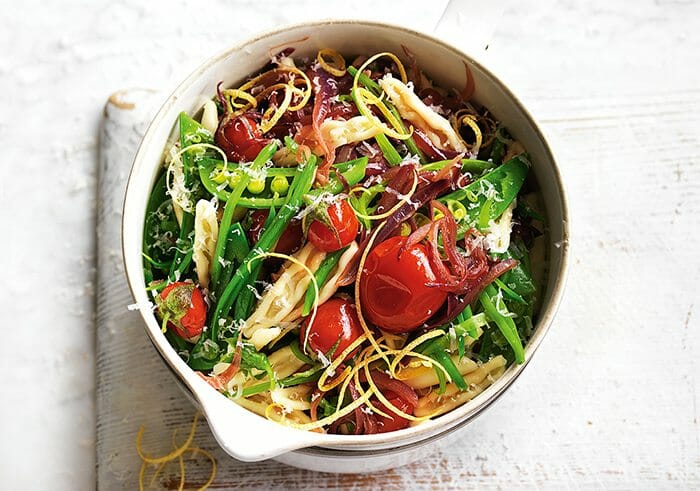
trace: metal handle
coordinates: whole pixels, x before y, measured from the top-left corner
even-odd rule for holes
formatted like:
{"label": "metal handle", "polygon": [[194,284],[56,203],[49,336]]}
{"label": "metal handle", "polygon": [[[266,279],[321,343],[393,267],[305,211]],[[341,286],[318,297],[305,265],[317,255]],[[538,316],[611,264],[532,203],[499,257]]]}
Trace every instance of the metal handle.
{"label": "metal handle", "polygon": [[441,38],[479,61],[484,60],[489,52],[487,48],[492,38],[495,28],[499,21],[508,2],[504,0],[478,3],[465,0],[449,0],[442,14],[433,31],[434,35]]}

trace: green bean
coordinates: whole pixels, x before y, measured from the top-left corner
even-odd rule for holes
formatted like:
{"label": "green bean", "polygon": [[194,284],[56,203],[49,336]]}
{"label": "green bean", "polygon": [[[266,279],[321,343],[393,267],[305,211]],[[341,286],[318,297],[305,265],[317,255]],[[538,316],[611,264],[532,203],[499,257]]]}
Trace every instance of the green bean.
{"label": "green bean", "polygon": [[[319,290],[322,288],[331,272],[335,267],[337,265],[340,258],[347,248],[348,247],[329,253],[322,261],[315,273],[315,277]],[[302,310],[302,316],[308,316],[312,309],[315,299],[315,290],[311,284],[310,284],[305,296],[304,304]]]}
{"label": "green bean", "polygon": [[[471,309],[468,305],[464,312],[458,316],[452,324],[443,326],[436,328],[446,331],[451,327],[454,331],[457,340],[463,339],[469,337],[475,340],[478,338],[476,329],[487,324],[486,318],[484,314],[472,315]],[[434,338],[426,342],[417,348],[417,351],[427,355],[439,351],[449,351],[449,339],[446,332],[445,335],[440,337]]]}
{"label": "green bean", "polygon": [[[306,383],[317,381],[323,372],[323,366],[314,366],[307,370],[290,376],[278,381],[278,385],[283,388],[290,387]],[[269,390],[271,386],[267,383],[262,383],[244,388],[242,393],[242,397],[248,397]]]}
{"label": "green bean", "polygon": [[222,294],[211,318],[210,327],[207,333],[210,339],[217,340],[219,326],[217,321],[227,315],[236,298],[244,286],[256,263],[262,261],[259,255],[270,250],[277,241],[291,220],[296,214],[302,204],[302,196],[307,193],[313,183],[316,167],[316,157],[312,155],[304,167],[300,175],[296,177],[292,184],[292,188],[288,196],[289,200],[282,208],[275,219],[261,236],[258,242],[246,257],[238,269]]}
{"label": "green bean", "polygon": [[440,394],[444,394],[446,390],[446,379],[445,375],[441,369],[440,368],[440,367],[435,366],[434,369],[436,373],[439,383],[439,387],[437,393]]}
{"label": "green bean", "polygon": [[494,281],[498,287],[502,290],[505,296],[514,301],[523,304],[527,303],[525,299],[520,295],[507,286],[501,279],[497,278]]}
{"label": "green bean", "polygon": [[[148,201],[145,215],[142,251],[150,251],[150,245],[148,239],[152,238],[150,233],[152,226],[152,218],[157,209],[168,199],[166,181],[166,173],[162,172],[160,176],[156,181]],[[152,266],[154,266],[159,269],[169,269],[169,265],[157,264],[144,252],[144,272],[146,283],[147,284],[154,280]]]}
{"label": "green bean", "polygon": [[[249,317],[255,304],[257,291],[255,288],[255,284],[262,268],[262,263],[260,260],[252,269],[244,287],[235,302],[234,315],[234,319],[245,319]],[[260,232],[262,234],[274,219],[276,215],[275,209],[271,208]]]}
{"label": "green bean", "polygon": [[467,389],[468,385],[449,355],[446,351],[435,351],[432,355],[435,360],[443,366],[449,375],[453,383],[462,391]]}
{"label": "green bean", "polygon": [[307,364],[313,364],[314,360],[309,357],[300,349],[299,345],[298,340],[293,340],[289,345],[292,352],[299,360]]}
{"label": "green bean", "polygon": [[[333,171],[330,175],[329,181],[327,185],[321,188],[315,188],[307,194],[316,195],[326,192],[333,194],[339,194],[345,187],[345,183],[351,187],[364,179],[368,162],[368,157],[361,157],[346,162],[334,164]],[[339,179],[336,175],[338,171],[344,180]]]}
{"label": "green bean", "polygon": [[[384,133],[379,133],[374,137],[381,150],[390,166],[398,165],[403,159]],[[358,104],[357,95],[354,88],[351,93],[353,99],[358,107],[361,106]]]}
{"label": "green bean", "polygon": [[[247,186],[250,179],[250,174],[246,172],[241,177],[239,182],[230,194],[225,207],[219,230],[219,234],[216,245],[211,271],[211,279],[214,284],[218,284],[221,268],[218,259],[223,256],[227,236],[234,212],[243,191]],[[270,159],[277,149],[277,144],[273,142],[265,146],[254,160],[251,167],[252,172],[259,171]]]}
{"label": "green bean", "polygon": [[498,294],[496,289],[492,284],[487,286],[479,296],[479,300],[487,316],[496,323],[501,333],[513,350],[515,361],[521,365],[524,361],[524,349],[516,326],[513,319],[504,315],[495,304],[495,300]]}
{"label": "green bean", "polygon": [[249,252],[250,248],[244,231],[239,223],[234,223],[229,230],[225,248],[225,252],[223,258],[224,262],[218,284],[215,287],[215,296],[217,300],[232,277],[236,264],[240,264]]}

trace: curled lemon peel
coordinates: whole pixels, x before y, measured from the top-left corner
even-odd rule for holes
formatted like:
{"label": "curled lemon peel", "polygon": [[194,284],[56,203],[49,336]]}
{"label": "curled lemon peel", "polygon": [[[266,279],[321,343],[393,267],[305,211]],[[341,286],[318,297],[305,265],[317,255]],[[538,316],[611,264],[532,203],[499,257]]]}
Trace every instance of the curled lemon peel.
{"label": "curled lemon peel", "polygon": [[191,452],[194,455],[198,453],[204,455],[211,463],[211,470],[210,475],[208,479],[197,491],[202,491],[207,489],[213,482],[215,478],[217,470],[217,466],[216,461],[212,454],[205,450],[198,447],[190,447],[187,451]]}
{"label": "curled lemon peel", "polygon": [[434,338],[443,336],[445,334],[440,330],[433,330],[420,336],[401,349],[395,357],[389,367],[392,377],[396,373],[396,369],[401,360],[414,352],[413,350],[424,342]]}
{"label": "curled lemon peel", "polygon": [[223,168],[220,172],[228,172],[228,159],[225,152],[217,146],[211,144],[205,143],[196,143],[187,146],[179,151],[177,155],[180,156],[185,153],[192,150],[203,149],[210,149],[216,151],[222,157],[223,163]]}
{"label": "curled lemon peel", "polygon": [[[294,111],[298,110],[305,106],[310,99],[312,92],[312,88],[311,83],[308,77],[304,72],[293,66],[281,66],[263,73],[255,77],[238,88],[238,90],[247,92],[250,89],[254,88],[259,81],[265,76],[271,73],[280,73],[287,72],[298,76],[306,87],[300,101],[294,105],[290,105],[289,110]],[[256,100],[260,100],[272,91],[267,88],[256,96]],[[290,79],[290,83],[280,85],[292,86],[296,87],[297,79]],[[249,105],[245,108],[241,108],[240,111],[245,111]],[[277,87],[273,90],[277,90],[282,87]]]}
{"label": "curled lemon peel", "polygon": [[477,123],[476,116],[470,113],[466,110],[462,109],[454,116],[452,126],[455,131],[461,138],[460,129],[466,125],[471,129],[475,136],[475,142],[471,145],[464,142],[471,153],[476,154],[479,152],[483,142],[483,136],[480,128]]}
{"label": "curled lemon peel", "polygon": [[167,464],[177,459],[180,473],[179,488],[180,490],[184,489],[185,483],[185,464],[183,456],[188,452],[193,455],[202,454],[210,460],[211,464],[211,471],[208,480],[198,489],[203,490],[207,489],[215,479],[217,468],[216,461],[212,454],[207,451],[200,448],[191,446],[195,433],[198,420],[200,414],[196,413],[193,418],[188,437],[182,445],[178,446],[175,441],[177,430],[174,431],[172,437],[174,450],[166,455],[159,457],[151,457],[144,454],[141,445],[143,436],[145,429],[143,425],[139,429],[136,439],[136,449],[138,454],[142,461],[139,473],[139,489],[142,491],[145,489],[144,482],[147,466],[152,465],[157,465],[155,472],[151,478],[149,484],[149,488],[153,486],[156,480]]}
{"label": "curled lemon peel", "polygon": [[[412,421],[423,421],[435,416],[436,414],[432,413],[426,416],[418,417],[404,413],[390,403],[376,385],[369,374],[370,364],[380,361],[382,357],[380,353],[375,353],[370,356],[368,356],[359,362],[356,367],[358,373],[354,375],[359,392],[364,395],[365,390],[359,383],[359,370],[364,370],[369,388],[368,390],[376,395],[379,401],[383,403],[388,410],[399,416]],[[419,353],[411,352],[411,356],[415,356],[430,362],[440,369],[448,376],[447,372],[444,368],[428,357]],[[391,416],[384,412],[379,410],[369,402],[368,404],[373,410],[383,416],[391,418]],[[390,355],[396,355],[402,352],[399,350],[388,350],[383,353]],[[371,346],[364,352],[371,353]]]}
{"label": "curled lemon peel", "polygon": [[282,116],[288,109],[291,103],[293,94],[292,90],[287,86],[285,89],[285,93],[283,101],[277,108],[269,107],[263,114],[262,120],[259,129],[263,134],[272,129]]}
{"label": "curled lemon peel", "polygon": [[350,413],[367,402],[373,393],[372,391],[368,391],[362,396],[346,406],[339,411],[325,418],[310,423],[300,424],[285,420],[283,424],[302,430],[313,430],[321,428],[332,423]]}
{"label": "curled lemon peel", "polygon": [[[369,220],[379,220],[387,218],[395,212],[402,206],[410,201],[417,188],[419,180],[417,173],[414,170],[414,179],[411,188],[407,194],[402,196],[396,204],[390,209],[384,213],[373,215],[367,215],[353,209],[356,215],[361,218]],[[351,196],[357,192],[367,193],[372,191],[361,186],[356,186],[350,190],[348,194]]]}
{"label": "curled lemon peel", "polygon": [[[322,69],[334,76],[341,77],[345,75],[346,71],[346,65],[345,60],[339,52],[329,48],[323,48],[317,52],[317,60]],[[331,62],[326,61],[326,58],[330,58]]]}
{"label": "curled lemon peel", "polygon": [[[371,346],[363,352],[363,358],[360,363],[358,363],[353,371],[353,380],[358,391],[362,396],[365,392],[365,390],[362,386],[359,376],[362,369],[365,365],[371,364],[374,360],[368,359],[366,356],[372,352],[372,348]],[[373,404],[371,400],[368,400],[366,404],[373,412],[382,416],[386,417],[391,418],[391,416],[383,411],[379,409]],[[374,389],[378,392],[378,388],[375,385]]]}
{"label": "curled lemon peel", "polygon": [[328,376],[329,370],[324,371],[322,375],[323,378],[320,378],[318,384],[319,389],[326,392],[333,389],[342,383],[351,375],[352,371],[352,367],[345,367],[339,376],[332,377],[330,383],[326,384],[325,382],[330,377]]}
{"label": "curled lemon peel", "polygon": [[421,421],[423,420],[412,415],[406,413],[402,411],[391,403],[376,386],[371,376],[371,372],[367,363],[364,367],[364,372],[369,386],[373,389],[378,400],[390,411],[402,418],[412,421]]}
{"label": "curled lemon peel", "polygon": [[[317,386],[320,391],[328,391],[340,385],[350,373],[352,370],[347,366],[340,375],[332,379],[330,384],[325,383],[328,378],[332,377],[335,372],[351,353],[360,346],[368,339],[364,333],[351,343],[340,355],[336,357],[324,371],[318,381]],[[308,330],[307,331],[307,338],[308,336]]]}
{"label": "curled lemon peel", "polygon": [[384,101],[384,93],[379,98],[369,90],[363,87],[359,87],[356,91],[357,98],[366,106],[371,105],[375,106],[389,123],[393,129],[387,127],[383,124],[374,116],[370,113],[369,115],[365,114],[373,125],[378,128],[385,134],[390,137],[400,139],[406,139],[412,136],[413,132],[413,126],[409,126],[409,130],[406,131],[400,120],[389,110]]}
{"label": "curled lemon peel", "polygon": [[[221,92],[226,96],[230,96],[228,102],[232,108],[238,109],[252,107],[257,107],[257,99],[246,91],[239,89],[226,89]],[[236,102],[237,98],[246,101],[246,104],[241,104]]]}
{"label": "curled lemon peel", "polygon": [[[363,116],[367,117],[371,124],[378,128],[381,132],[390,137],[402,140],[407,139],[412,135],[412,128],[407,133],[396,118],[388,109],[381,99],[371,93],[368,89],[359,86],[359,80],[360,76],[371,63],[384,56],[389,58],[396,63],[399,74],[403,83],[407,83],[407,75],[402,63],[397,56],[389,52],[382,52],[370,57],[357,71],[353,79],[352,93],[359,111]],[[390,123],[394,129],[381,122],[369,109],[368,104],[375,105],[383,115]]]}
{"label": "curled lemon peel", "polygon": [[[407,132],[400,123],[385,105],[381,98],[377,97],[365,87],[353,88],[354,98],[359,112],[368,119],[368,121],[382,133],[389,137],[402,140],[412,137],[413,129],[412,125]],[[370,111],[369,105],[374,105],[380,112],[392,125],[393,129],[385,124]]]}
{"label": "curled lemon peel", "polygon": [[158,464],[170,461],[176,458],[187,450],[193,440],[196,428],[196,424],[200,415],[199,413],[196,413],[193,419],[189,435],[187,439],[182,446],[163,456],[159,457],[153,457],[145,455],[142,449],[141,444],[145,430],[145,428],[142,424],[137,434],[136,443],[136,449],[138,454],[143,461],[148,464]]}

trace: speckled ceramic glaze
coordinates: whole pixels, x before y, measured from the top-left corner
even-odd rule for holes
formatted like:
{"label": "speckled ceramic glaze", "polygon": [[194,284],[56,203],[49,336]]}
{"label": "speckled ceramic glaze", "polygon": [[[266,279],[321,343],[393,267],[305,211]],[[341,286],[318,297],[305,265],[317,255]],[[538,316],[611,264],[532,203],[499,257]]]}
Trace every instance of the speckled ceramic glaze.
{"label": "speckled ceramic glaze", "polygon": [[[235,47],[207,61],[178,87],[161,108],[146,133],[134,162],[125,199],[123,223],[123,252],[129,284],[144,320],[148,335],[169,367],[204,412],[214,435],[224,450],[239,460],[254,461],[272,458],[298,467],[331,472],[367,472],[403,465],[428,454],[452,438],[458,438],[458,431],[498,398],[518,376],[532,357],[550,326],[563,292],[567,262],[568,222],[565,194],[553,156],[542,134],[531,117],[511,92],[490,72],[467,55],[434,38],[395,26],[367,22],[329,21],[292,26],[265,34]],[[352,436],[319,434],[292,429],[267,420],[242,408],[214,390],[185,364],[166,340],[152,311],[144,284],[141,250],[144,218],[148,198],[161,164],[166,141],[174,133],[178,112],[196,113],[205,98],[211,98],[220,80],[227,86],[235,85],[267,63],[271,54],[289,46],[295,47],[295,56],[314,55],[319,48],[330,47],[347,54],[376,53],[384,50],[402,54],[402,44],[413,52],[420,67],[442,87],[463,87],[466,81],[465,64],[469,66],[476,85],[474,99],[488,108],[529,151],[546,210],[548,227],[546,238],[547,272],[542,305],[533,336],[525,348],[525,364],[511,366],[499,380],[477,397],[449,413],[411,428],[385,434]]]}

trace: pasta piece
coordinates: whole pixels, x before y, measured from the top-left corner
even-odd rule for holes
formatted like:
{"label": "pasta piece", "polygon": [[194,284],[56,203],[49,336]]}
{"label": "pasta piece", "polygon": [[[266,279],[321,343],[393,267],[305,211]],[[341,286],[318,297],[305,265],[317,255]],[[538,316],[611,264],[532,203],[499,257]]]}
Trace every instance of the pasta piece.
{"label": "pasta piece", "polygon": [[297,357],[289,346],[286,346],[268,355],[268,359],[272,366],[278,378],[285,378],[299,371],[304,365],[306,364]]}
{"label": "pasta piece", "polygon": [[432,110],[416,95],[410,87],[389,75],[379,80],[379,84],[396,108],[402,117],[424,131],[436,147],[443,150],[451,150],[462,153],[467,151],[466,145],[452,127],[449,121]]}
{"label": "pasta piece", "polygon": [[419,417],[429,415],[436,416],[447,412],[465,403],[474,398],[499,378],[503,373],[505,369],[506,361],[504,357],[499,355],[465,375],[465,379],[469,385],[468,391],[460,391],[458,387],[454,384],[447,384],[444,394],[438,394],[435,390],[418,399],[418,405],[415,409],[414,415]]}
{"label": "pasta piece", "polygon": [[282,407],[285,412],[291,412],[295,410],[309,410],[311,406],[310,404],[311,386],[307,385],[299,385],[294,387],[282,388],[277,388],[271,391],[271,398],[274,403]]}
{"label": "pasta piece", "polygon": [[261,416],[265,417],[265,413],[267,409],[267,407],[271,404],[271,400],[269,398],[269,393],[265,394],[257,394],[253,396],[245,398],[244,397],[233,399],[236,403],[245,408]]}
{"label": "pasta piece", "polygon": [[307,414],[300,410],[293,410],[290,412],[285,411],[278,405],[271,400],[270,393],[254,395],[248,398],[239,398],[233,400],[239,405],[257,414],[277,422],[290,421],[300,424],[307,424],[311,422],[311,418]]}
{"label": "pasta piece", "polygon": [[[243,329],[243,335],[248,339],[259,349],[268,344],[282,334],[281,324],[283,324],[298,303],[303,300],[311,279],[309,275],[301,265],[288,261],[283,268],[283,272],[272,286],[264,292],[254,312],[247,320]],[[317,250],[311,243],[307,243],[302,249],[293,256],[314,273],[327,254]]]}
{"label": "pasta piece", "polygon": [[[341,256],[332,274],[320,289],[319,294],[318,305],[322,304],[331,298],[336,292],[338,288],[338,281],[346,267],[358,251],[359,247],[356,242],[352,242]],[[295,307],[283,320],[283,322],[295,322],[301,317],[301,313],[304,301],[304,297],[302,297]]]}
{"label": "pasta piece", "polygon": [[211,263],[214,256],[219,231],[216,206],[212,202],[205,200],[199,200],[196,205],[194,227],[193,259],[196,269],[199,283],[202,287],[207,288],[209,284]]}
{"label": "pasta piece", "polygon": [[328,119],[323,122],[320,127],[321,134],[323,138],[331,148],[336,148],[343,145],[363,141],[369,139],[377,135],[381,132],[379,127],[371,122],[368,117],[362,115],[353,117],[348,120],[334,120]]}
{"label": "pasta piece", "polygon": [[167,191],[171,198],[178,222],[181,226],[182,220],[182,211],[192,212],[192,205],[191,194],[185,182],[184,169],[184,164],[181,157],[181,152],[179,148],[179,143],[174,143],[168,150],[166,154],[165,161],[167,168],[166,181]]}
{"label": "pasta piece", "polygon": [[219,125],[217,108],[215,102],[212,100],[208,100],[203,107],[203,111],[201,119],[201,123],[203,127],[213,134],[217,131],[218,123]]}
{"label": "pasta piece", "polygon": [[[437,385],[439,381],[434,368],[426,362],[418,360],[412,360],[407,367],[403,369],[397,374],[398,378],[410,386],[415,389],[421,389]],[[474,371],[479,368],[476,362],[466,357],[459,359],[459,355],[453,355],[451,358],[460,373],[464,375]]]}

